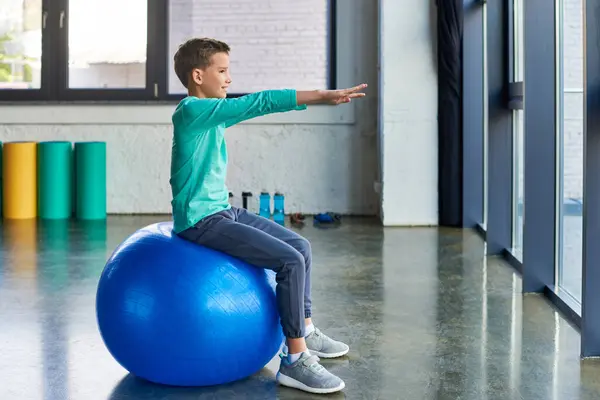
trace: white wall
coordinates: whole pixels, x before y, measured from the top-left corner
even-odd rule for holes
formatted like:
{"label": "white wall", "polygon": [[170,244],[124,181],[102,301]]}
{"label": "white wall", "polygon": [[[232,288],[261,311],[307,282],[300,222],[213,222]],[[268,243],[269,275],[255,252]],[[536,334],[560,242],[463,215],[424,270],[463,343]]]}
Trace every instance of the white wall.
{"label": "white wall", "polygon": [[435,58],[435,15],[432,2],[420,0],[380,0],[380,90],[381,94],[380,109],[380,131],[382,166],[382,213],[384,225],[438,225],[438,196],[437,167],[438,163],[437,124],[437,68]]}
{"label": "white wall", "polygon": [[[251,191],[256,194],[264,189],[273,193],[277,189],[286,195],[287,211],[318,212],[331,210],[346,213],[374,214],[377,208],[377,199],[373,189],[376,165],[375,132],[362,134],[352,123],[333,123],[334,119],[347,119],[346,110],[317,110],[296,116],[295,120],[281,116],[231,128],[227,134],[230,161],[228,183],[230,190],[240,197],[242,191]],[[169,171],[171,144],[171,127],[157,121],[169,119],[171,107],[121,106],[121,112],[126,113],[129,107],[131,113],[148,119],[148,124],[141,121],[134,123],[80,123],[78,116],[85,121],[93,114],[99,116],[103,111],[108,121],[122,119],[108,107],[72,106],[66,111],[62,106],[47,108],[49,120],[67,112],[70,121],[59,124],[34,124],[0,125],[0,140],[102,140],[107,142],[107,205],[109,213],[170,213]],[[27,114],[13,116],[27,119]],[[2,109],[0,118],[5,116]]]}
{"label": "white wall", "polygon": [[[311,213],[331,211],[347,214],[374,215],[383,210],[385,224],[437,224],[437,143],[436,138],[437,80],[433,58],[430,5],[415,0],[345,0],[338,3],[337,32],[337,65],[338,87],[344,87],[364,82],[369,83],[368,98],[338,107],[317,106],[304,111],[262,117],[230,129],[227,134],[230,156],[228,186],[238,197],[242,191],[282,191],[286,196],[286,211]],[[170,118],[174,105],[99,105],[28,105],[0,106],[0,140],[106,140],[108,148],[108,213],[170,213],[169,169],[171,144]],[[378,4],[382,10],[381,49],[378,48]],[[376,180],[383,180],[383,203],[374,189]],[[384,88],[380,102],[378,71],[379,65]],[[380,103],[383,118],[378,121]],[[378,171],[381,155],[383,171]],[[378,141],[378,123],[382,129]]]}

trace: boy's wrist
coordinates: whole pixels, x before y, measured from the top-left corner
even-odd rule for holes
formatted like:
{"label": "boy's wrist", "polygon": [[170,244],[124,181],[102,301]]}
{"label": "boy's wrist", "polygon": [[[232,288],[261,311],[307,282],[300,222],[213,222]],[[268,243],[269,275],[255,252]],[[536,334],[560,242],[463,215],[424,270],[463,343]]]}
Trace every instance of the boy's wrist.
{"label": "boy's wrist", "polygon": [[297,104],[302,105],[321,104],[326,102],[327,98],[327,90],[312,90],[310,91],[297,91]]}
{"label": "boy's wrist", "polygon": [[323,103],[327,102],[328,97],[327,95],[329,91],[328,90],[318,89],[317,92],[318,101],[319,103]]}

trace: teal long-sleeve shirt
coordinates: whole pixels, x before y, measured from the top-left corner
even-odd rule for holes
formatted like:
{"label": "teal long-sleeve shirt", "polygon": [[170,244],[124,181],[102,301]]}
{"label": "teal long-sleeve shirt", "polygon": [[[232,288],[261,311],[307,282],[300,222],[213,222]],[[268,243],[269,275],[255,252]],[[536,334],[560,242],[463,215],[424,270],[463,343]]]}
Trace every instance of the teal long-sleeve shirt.
{"label": "teal long-sleeve shirt", "polygon": [[174,231],[178,233],[192,226],[205,217],[230,208],[226,183],[228,155],[224,135],[226,128],[245,120],[273,113],[305,109],[307,105],[297,106],[296,90],[290,89],[262,91],[237,98],[217,99],[188,96],[179,103],[172,116],[173,134],[170,183],[172,194],[171,204],[173,213]]}

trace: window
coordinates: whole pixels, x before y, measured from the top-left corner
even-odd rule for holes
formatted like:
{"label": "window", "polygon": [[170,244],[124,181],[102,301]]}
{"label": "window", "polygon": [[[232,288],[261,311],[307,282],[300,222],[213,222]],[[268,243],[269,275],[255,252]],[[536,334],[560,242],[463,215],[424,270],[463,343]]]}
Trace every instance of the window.
{"label": "window", "polygon": [[558,285],[562,292],[571,296],[577,302],[581,302],[582,284],[583,237],[583,183],[584,145],[583,141],[584,123],[584,4],[583,0],[559,0],[558,36],[559,42],[557,55],[558,73],[557,101],[558,105],[557,148],[558,181],[557,200],[558,205],[557,232],[558,255],[557,260],[557,269]]}
{"label": "window", "polygon": [[[524,109],[514,109],[512,113],[513,147],[513,199],[512,242],[512,253],[518,260],[522,261],[523,246],[524,210],[524,115]],[[513,69],[513,82],[524,82],[524,45],[523,4],[523,0],[513,0]]]}
{"label": "window", "polygon": [[[190,34],[221,38],[233,48],[230,58],[233,82],[231,88],[234,92],[243,93],[272,88],[292,87],[302,89],[326,88],[328,84],[327,64],[328,36],[328,8],[327,1],[319,0],[252,1],[224,0],[217,2],[210,0],[171,0],[169,6],[169,54],[174,54],[179,43],[185,40]],[[171,62],[169,69],[169,92],[180,94],[186,92],[174,73]]]}
{"label": "window", "polygon": [[233,81],[230,97],[269,88],[295,87],[299,89],[334,88],[335,0],[307,0],[300,3],[292,0],[241,2],[237,0],[210,1],[200,0],[0,0],[0,101],[33,100],[55,101],[102,100],[179,100],[186,92],[173,71],[173,56],[179,44],[191,37],[208,36],[224,40],[232,47],[231,68]]}
{"label": "window", "polygon": [[42,64],[41,56],[42,52],[42,37],[41,33],[42,17],[42,7],[41,0],[0,0],[0,90],[17,90],[40,89]]}
{"label": "window", "polygon": [[69,17],[68,22],[68,88],[92,88],[97,89],[106,88],[117,89],[146,87],[147,33],[147,0],[101,0],[68,0]]}

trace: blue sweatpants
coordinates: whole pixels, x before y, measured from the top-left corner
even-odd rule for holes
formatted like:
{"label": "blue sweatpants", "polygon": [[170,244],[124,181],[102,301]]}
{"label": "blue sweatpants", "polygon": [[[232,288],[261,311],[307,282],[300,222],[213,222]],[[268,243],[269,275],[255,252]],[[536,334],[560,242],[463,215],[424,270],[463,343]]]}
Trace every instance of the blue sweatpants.
{"label": "blue sweatpants", "polygon": [[227,210],[214,214],[203,219],[194,226],[179,233],[182,238],[233,256],[255,266],[271,269],[276,273],[276,297],[284,335],[289,338],[299,338],[304,336],[305,332],[304,318],[311,317],[311,267],[312,257],[310,244],[306,239],[292,231],[268,219],[248,212],[242,208],[233,207]]}

